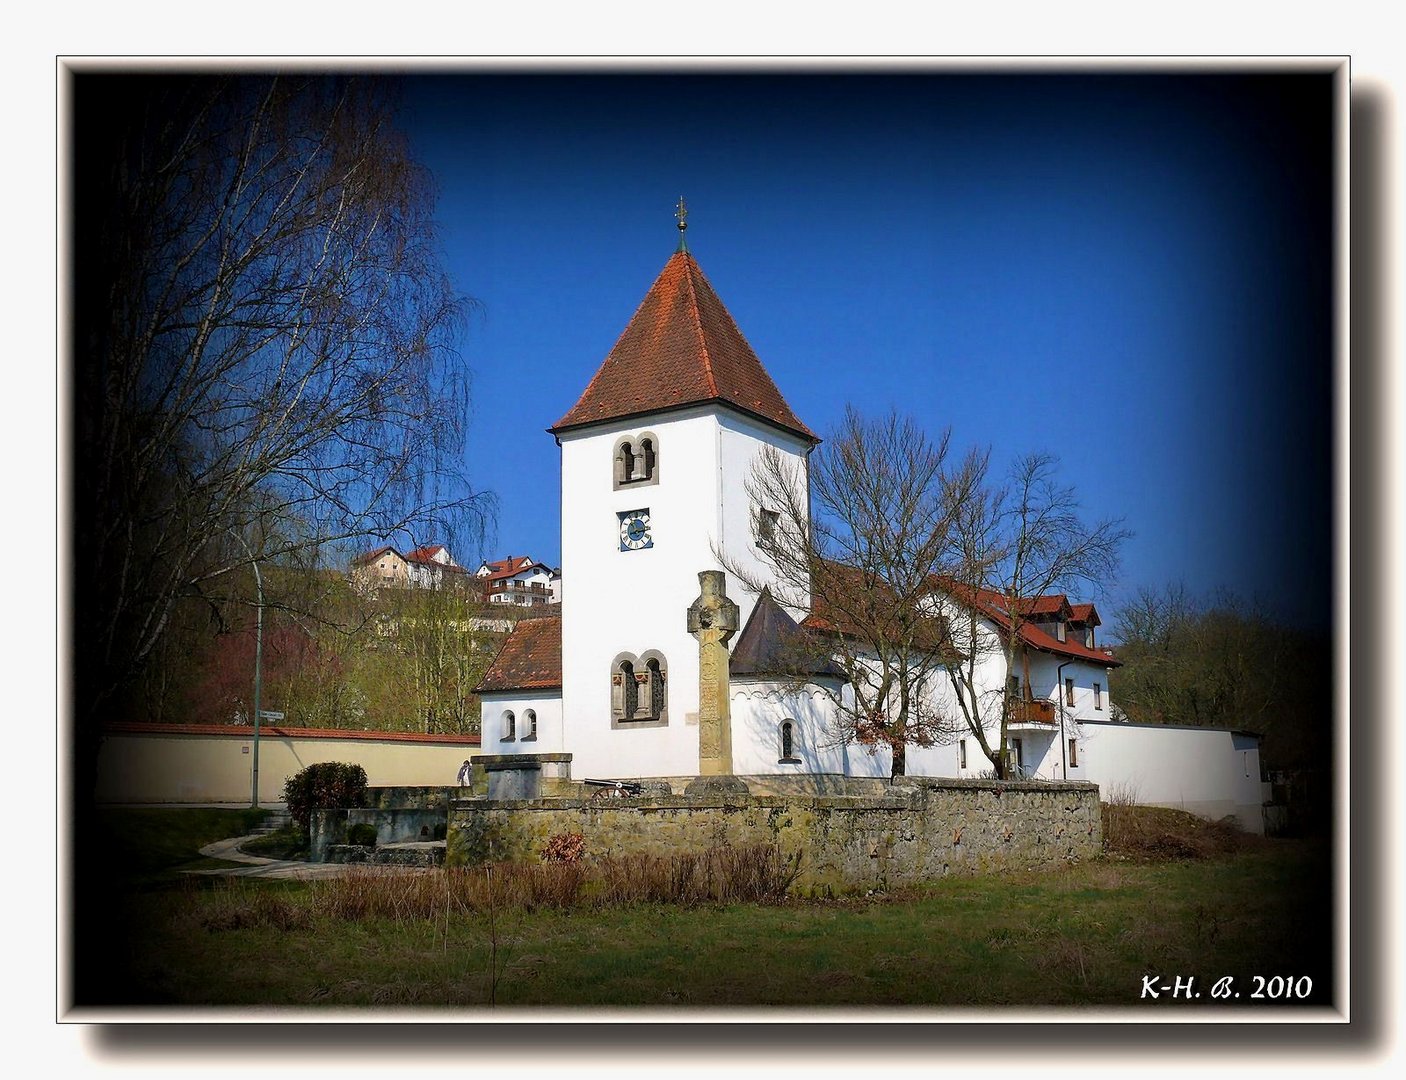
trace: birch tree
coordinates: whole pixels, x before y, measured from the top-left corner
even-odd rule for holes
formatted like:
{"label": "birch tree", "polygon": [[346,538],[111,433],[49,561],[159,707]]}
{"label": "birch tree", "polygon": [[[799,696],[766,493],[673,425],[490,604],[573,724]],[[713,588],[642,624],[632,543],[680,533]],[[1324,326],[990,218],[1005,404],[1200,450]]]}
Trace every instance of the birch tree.
{"label": "birch tree", "polygon": [[455,293],[442,266],[432,223],[432,183],[392,124],[392,109],[380,82],[332,76],[73,75],[74,312],[72,484],[77,543],[74,579],[75,718],[82,732],[113,711],[168,629],[175,605],[250,573],[250,564],[334,552],[398,534],[443,539],[481,526],[493,508],[468,482],[462,457],[468,386],[456,349],[469,301]]}

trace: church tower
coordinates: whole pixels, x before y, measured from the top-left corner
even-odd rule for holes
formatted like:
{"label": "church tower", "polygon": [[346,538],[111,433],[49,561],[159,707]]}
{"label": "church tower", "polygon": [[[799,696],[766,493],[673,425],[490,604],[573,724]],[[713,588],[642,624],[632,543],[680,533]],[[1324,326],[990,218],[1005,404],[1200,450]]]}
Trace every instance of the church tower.
{"label": "church tower", "polygon": [[[688,610],[698,596],[701,571],[722,571],[718,550],[765,573],[745,488],[754,459],[769,445],[793,460],[803,478],[808,454],[818,440],[791,410],[682,241],[686,225],[680,200],[680,243],[575,405],[550,429],[562,451],[562,576],[568,586],[561,627],[562,736],[577,778],[696,775],[699,771],[699,643],[689,630]],[[757,600],[729,573],[725,590],[744,624]]]}

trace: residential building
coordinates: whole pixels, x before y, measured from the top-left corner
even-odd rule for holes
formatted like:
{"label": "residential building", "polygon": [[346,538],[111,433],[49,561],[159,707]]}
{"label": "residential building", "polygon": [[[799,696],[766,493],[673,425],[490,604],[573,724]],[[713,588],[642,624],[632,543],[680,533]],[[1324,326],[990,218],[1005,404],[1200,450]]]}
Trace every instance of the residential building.
{"label": "residential building", "polygon": [[509,556],[503,559],[483,562],[475,573],[486,600],[492,604],[508,604],[531,608],[552,606],[561,602],[561,570],[536,561],[529,556]]}
{"label": "residential building", "polygon": [[351,576],[354,582],[362,587],[432,588],[439,589],[447,585],[462,587],[468,582],[468,571],[455,562],[447,549],[442,545],[427,545],[402,554],[392,546],[384,546],[357,557],[352,561]]}

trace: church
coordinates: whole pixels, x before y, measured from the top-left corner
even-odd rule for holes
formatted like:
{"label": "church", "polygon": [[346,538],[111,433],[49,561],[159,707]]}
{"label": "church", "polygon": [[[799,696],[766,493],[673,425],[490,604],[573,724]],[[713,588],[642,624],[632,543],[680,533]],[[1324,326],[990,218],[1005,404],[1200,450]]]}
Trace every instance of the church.
{"label": "church", "polygon": [[[479,685],[483,754],[571,754],[570,773],[575,779],[746,777],[771,785],[786,777],[888,777],[890,752],[835,738],[835,702],[848,692],[841,669],[823,664],[805,681],[776,671],[775,643],[814,616],[744,587],[738,569],[755,585],[771,572],[755,532],[767,509],[750,507],[745,483],[759,455],[771,448],[803,479],[818,438],[788,404],[688,249],[681,219],[679,244],[576,402],[548,429],[561,449],[561,557],[567,595],[558,615],[520,621]],[[1132,784],[1144,790],[1172,784],[1166,800],[1258,818],[1258,739],[1244,732],[1234,746],[1183,740],[1170,752],[1155,731],[1129,751],[1133,725],[1114,722],[1107,678],[1118,662],[1095,642],[1099,616],[1093,605],[1042,596],[1022,630],[1021,671],[989,670],[993,690],[1018,679],[1024,704],[1009,723],[1011,761],[1022,778]],[[993,768],[971,738],[906,749],[907,774],[978,779]],[[1000,630],[1002,606],[995,596],[972,598],[991,633]]]}

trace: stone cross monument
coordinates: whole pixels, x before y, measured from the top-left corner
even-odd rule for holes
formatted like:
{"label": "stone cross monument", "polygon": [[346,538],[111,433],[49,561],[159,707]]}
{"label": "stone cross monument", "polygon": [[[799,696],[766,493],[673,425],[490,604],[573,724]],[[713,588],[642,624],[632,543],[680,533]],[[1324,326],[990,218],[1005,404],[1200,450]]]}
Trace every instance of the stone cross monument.
{"label": "stone cross monument", "polygon": [[740,609],[725,594],[725,574],[721,571],[704,571],[699,573],[701,593],[688,610],[687,630],[698,638],[699,647],[699,775],[704,776],[730,775],[733,771],[730,720],[729,655],[725,642],[738,630]]}

